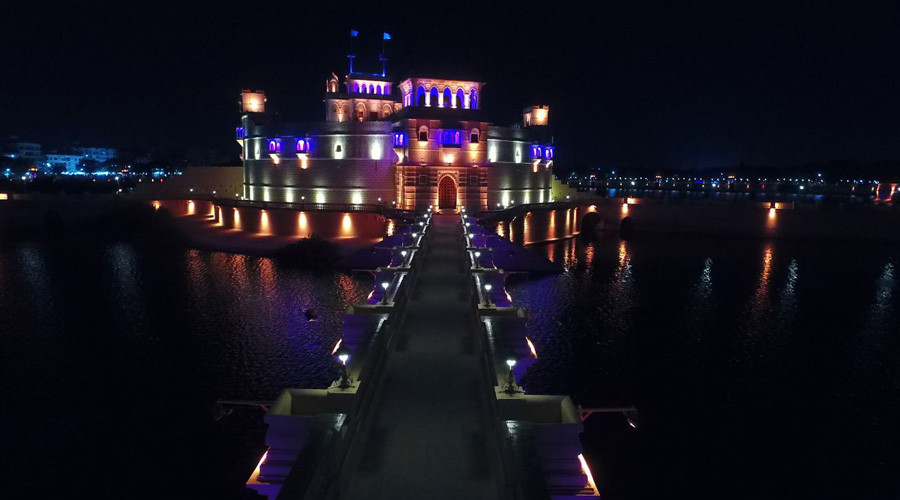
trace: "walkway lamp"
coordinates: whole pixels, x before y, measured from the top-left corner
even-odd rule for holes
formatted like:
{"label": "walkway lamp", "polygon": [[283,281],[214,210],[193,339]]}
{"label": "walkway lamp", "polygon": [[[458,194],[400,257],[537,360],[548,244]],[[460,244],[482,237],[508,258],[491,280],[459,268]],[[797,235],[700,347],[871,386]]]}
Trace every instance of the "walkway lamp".
{"label": "walkway lamp", "polygon": [[341,363],[342,373],[338,387],[343,390],[352,387],[352,381],[347,367],[347,363],[350,357],[351,352],[347,347],[342,346],[337,349],[335,355]]}
{"label": "walkway lamp", "polygon": [[484,285],[486,306],[491,306],[490,292],[492,288],[492,284],[488,283]]}
{"label": "walkway lamp", "polygon": [[402,260],[402,264],[406,265],[406,257],[408,253],[406,250],[401,250],[400,255],[401,253]]}
{"label": "walkway lamp", "polygon": [[506,356],[506,363],[508,366],[508,375],[506,383],[504,388],[504,392],[509,395],[512,395],[520,391],[516,383],[514,374],[513,369],[517,362],[516,356],[512,353],[511,353]]}
{"label": "walkway lamp", "polygon": [[480,268],[481,267],[480,260],[481,253],[480,251],[476,251],[474,254],[475,258],[475,264],[476,268]]}
{"label": "walkway lamp", "polygon": [[385,281],[381,283],[381,287],[382,287],[384,291],[382,301],[383,305],[387,303],[387,291],[390,285],[390,282],[386,281]]}

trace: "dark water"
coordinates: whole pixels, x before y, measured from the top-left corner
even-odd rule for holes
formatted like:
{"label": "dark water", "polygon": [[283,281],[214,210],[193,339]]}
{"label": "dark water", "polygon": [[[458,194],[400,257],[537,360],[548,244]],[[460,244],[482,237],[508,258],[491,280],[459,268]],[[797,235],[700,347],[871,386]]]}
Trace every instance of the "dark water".
{"label": "dark water", "polygon": [[[372,281],[339,273],[312,274],[280,268],[269,259],[185,250],[155,252],[125,243],[69,242],[16,243],[0,253],[0,498],[18,498],[17,493],[30,492],[32,498],[179,498],[242,498],[243,484],[261,454],[264,429],[258,410],[241,410],[216,422],[212,409],[217,399],[273,399],[283,387],[313,387],[325,385],[338,373],[329,351],[340,333],[341,313],[348,303],[364,299]],[[320,315],[318,321],[308,323],[301,311],[311,307]]]}
{"label": "dark water", "polygon": [[[636,404],[642,413],[638,430],[631,429],[620,416],[593,416],[587,423],[584,445],[605,498],[900,498],[900,346],[899,248],[893,247],[668,237],[559,243],[536,248],[567,264],[566,274],[510,283],[513,300],[531,310],[530,327],[541,356],[525,380],[529,391],[571,394],[583,405]],[[194,251],[153,251],[131,244],[86,242],[18,243],[0,253],[0,499],[26,492],[40,498],[242,498],[244,482],[262,451],[261,414],[247,409],[216,421],[211,410],[215,399],[271,399],[283,386],[322,387],[338,373],[328,353],[338,335],[342,308],[368,294],[371,279],[335,273],[317,275],[281,268],[268,259]],[[302,315],[302,308],[316,309],[320,319],[310,324]]]}
{"label": "dark water", "polygon": [[587,243],[574,240],[533,248],[567,265],[565,274],[509,284],[513,301],[531,310],[530,327],[541,357],[527,375],[526,386],[531,392],[570,393],[585,407],[625,403],[636,405],[640,411],[639,428],[631,429],[620,415],[593,416],[587,422],[584,440],[603,498],[900,498],[900,274],[900,248],[824,242],[774,242],[681,237],[645,238],[624,242],[612,238]]}

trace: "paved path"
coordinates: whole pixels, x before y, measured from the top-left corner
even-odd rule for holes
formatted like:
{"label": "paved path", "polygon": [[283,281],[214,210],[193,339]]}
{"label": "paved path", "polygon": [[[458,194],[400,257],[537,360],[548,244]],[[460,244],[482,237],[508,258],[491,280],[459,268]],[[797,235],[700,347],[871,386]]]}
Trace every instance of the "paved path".
{"label": "paved path", "polygon": [[408,304],[407,321],[394,348],[390,353],[381,383],[382,393],[375,411],[373,427],[364,438],[362,453],[356,462],[350,488],[342,497],[349,500],[450,499],[498,499],[497,482],[500,472],[495,449],[496,437],[487,418],[478,344],[465,319],[469,315],[471,286],[464,271],[463,241],[457,216],[434,216],[433,235],[425,249],[417,285]]}

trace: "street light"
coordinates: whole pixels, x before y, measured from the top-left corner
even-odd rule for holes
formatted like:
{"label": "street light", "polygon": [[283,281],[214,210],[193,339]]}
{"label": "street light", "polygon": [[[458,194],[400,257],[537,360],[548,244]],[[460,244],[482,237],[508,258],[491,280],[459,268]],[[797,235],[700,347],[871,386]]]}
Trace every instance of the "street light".
{"label": "street light", "polygon": [[347,363],[350,357],[351,351],[346,347],[342,345],[338,349],[335,354],[338,359],[341,363],[341,367],[342,371],[340,381],[338,387],[343,390],[352,387],[352,381],[347,367]]}
{"label": "street light", "polygon": [[386,281],[381,283],[381,287],[382,287],[384,291],[382,301],[382,303],[386,304],[387,302],[387,291],[390,285],[390,282]]}
{"label": "street light", "polygon": [[506,363],[509,367],[507,380],[505,385],[504,392],[508,394],[508,395],[512,395],[519,392],[515,379],[513,368],[516,364],[517,360],[514,354],[511,353],[506,356]]}

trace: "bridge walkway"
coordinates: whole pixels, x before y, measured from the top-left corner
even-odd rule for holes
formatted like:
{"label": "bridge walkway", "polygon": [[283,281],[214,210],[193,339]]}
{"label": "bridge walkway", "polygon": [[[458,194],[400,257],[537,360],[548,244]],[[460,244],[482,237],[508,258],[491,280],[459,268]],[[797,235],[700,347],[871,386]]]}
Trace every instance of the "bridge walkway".
{"label": "bridge walkway", "polygon": [[464,246],[458,215],[433,217],[431,240],[426,244],[417,282],[407,305],[407,320],[389,357],[381,379],[381,394],[374,411],[372,428],[362,436],[360,457],[352,457],[347,464],[352,470],[350,486],[340,497],[347,500],[402,499],[497,499],[501,469],[496,437],[488,416],[478,340],[470,327],[472,286],[465,273]]}

